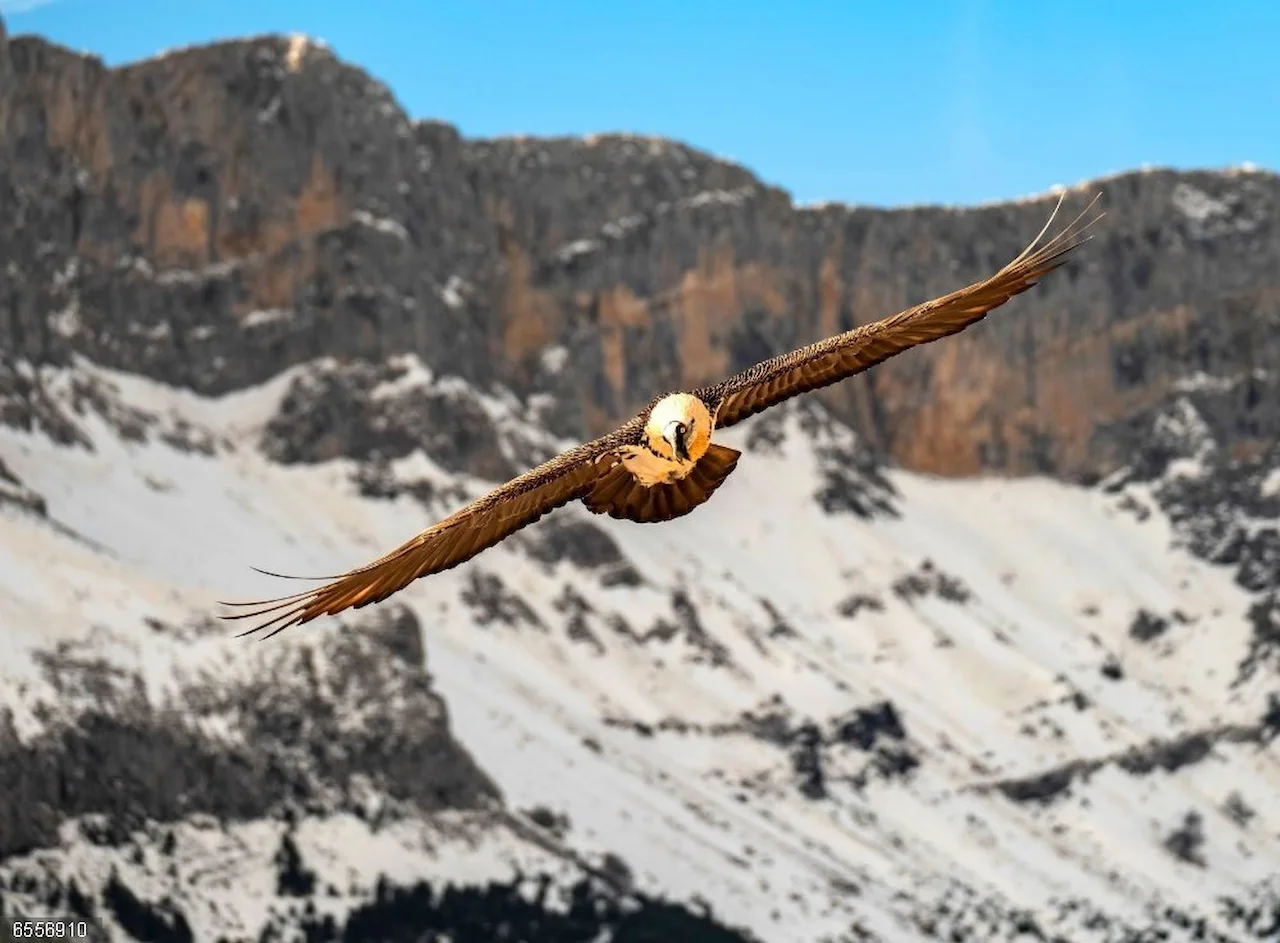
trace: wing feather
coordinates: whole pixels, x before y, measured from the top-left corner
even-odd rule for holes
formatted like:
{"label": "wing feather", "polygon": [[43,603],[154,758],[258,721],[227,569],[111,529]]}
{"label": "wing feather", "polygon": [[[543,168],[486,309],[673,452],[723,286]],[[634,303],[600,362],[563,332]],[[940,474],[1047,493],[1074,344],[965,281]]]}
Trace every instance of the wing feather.
{"label": "wing feather", "polygon": [[618,447],[636,437],[644,419],[639,416],[615,432],[568,451],[493,490],[378,559],[335,578],[324,585],[281,598],[222,604],[245,610],[221,617],[225,619],[263,619],[243,635],[269,630],[266,637],[320,617],[379,602],[422,577],[453,568],[542,517],[546,513],[588,493],[599,477],[618,461]]}
{"label": "wing feather", "polygon": [[1040,233],[1017,257],[991,277],[876,322],[859,327],[758,364],[716,386],[697,391],[701,399],[718,407],[715,413],[717,428],[728,427],[786,399],[839,382],[910,348],[954,334],[982,319],[987,313],[1035,284],[1040,277],[1065,263],[1065,256],[1090,238],[1083,233],[1104,214],[1099,213],[1085,222],[1081,222],[1097,203],[1096,195],[1082,213],[1047,242],[1040,244],[1062,205],[1062,197]]}

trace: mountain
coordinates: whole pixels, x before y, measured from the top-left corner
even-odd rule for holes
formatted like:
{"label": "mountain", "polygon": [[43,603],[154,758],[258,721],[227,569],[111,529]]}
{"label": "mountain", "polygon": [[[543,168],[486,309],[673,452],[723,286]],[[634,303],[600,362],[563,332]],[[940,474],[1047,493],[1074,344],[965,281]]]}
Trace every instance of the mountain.
{"label": "mountain", "polygon": [[367,560],[489,486],[628,412],[650,396],[958,286],[1007,262],[1044,223],[1051,197],[972,209],[799,207],[743,169],[673,142],[632,138],[466,141],[445,124],[409,121],[384,87],[307,39],[273,37],[188,49],[116,70],[31,36],[0,43],[0,628],[0,903],[5,914],[77,914],[110,939],[563,941],[1264,940],[1280,929],[1280,765],[1280,500],[1277,177],[1264,171],[1131,173],[1099,182],[1108,220],[1072,265],[961,336],[902,356],[830,395],[789,403],[728,433],[744,460],[715,500],[688,517],[653,529],[564,509],[484,555],[373,608],[257,643],[233,638],[215,603],[280,589],[246,567],[326,574]]}
{"label": "mountain", "polygon": [[[671,141],[625,137],[465,141],[447,124],[409,120],[385,87],[303,37],[258,39],[184,50],[116,70],[33,37],[19,37],[0,54],[4,76],[0,190],[9,206],[0,246],[11,265],[0,346],[29,359],[57,363],[74,354],[212,396],[247,388],[318,357],[382,359],[411,352],[433,369],[559,400],[549,420],[560,435],[582,437],[632,413],[656,391],[710,380],[775,351],[890,312],[990,273],[1020,250],[1048,216],[1051,196],[971,209],[798,207],[744,169]],[[1280,176],[1244,169],[1231,173],[1136,172],[1098,182],[1109,215],[1087,254],[1066,274],[1020,300],[1021,317],[1004,317],[840,387],[827,402],[877,449],[901,466],[938,474],[1037,473],[1083,481],[1122,465],[1131,446],[1115,430],[1155,408],[1191,372],[1236,376],[1278,368]],[[1242,446],[1276,437],[1280,416],[1265,381],[1248,380],[1233,405],[1252,425],[1239,431]]]}

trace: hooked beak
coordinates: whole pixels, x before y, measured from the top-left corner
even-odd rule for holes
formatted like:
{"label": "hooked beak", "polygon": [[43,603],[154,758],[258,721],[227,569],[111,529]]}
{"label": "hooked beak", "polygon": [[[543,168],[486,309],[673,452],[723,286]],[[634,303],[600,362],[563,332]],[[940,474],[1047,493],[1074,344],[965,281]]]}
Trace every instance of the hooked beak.
{"label": "hooked beak", "polygon": [[671,421],[664,430],[664,437],[671,446],[674,455],[679,462],[688,462],[690,458],[687,448],[687,443],[686,439],[688,430],[684,423],[677,421]]}

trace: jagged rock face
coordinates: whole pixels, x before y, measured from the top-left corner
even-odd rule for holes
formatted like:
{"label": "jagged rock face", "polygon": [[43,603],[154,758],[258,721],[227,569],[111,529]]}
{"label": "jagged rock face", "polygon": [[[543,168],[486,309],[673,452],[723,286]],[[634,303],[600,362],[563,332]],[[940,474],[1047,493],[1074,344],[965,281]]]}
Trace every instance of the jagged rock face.
{"label": "jagged rock face", "polygon": [[[1104,489],[1121,496],[1121,508],[1140,517],[1150,513],[1150,502],[1170,519],[1179,543],[1201,559],[1230,568],[1238,585],[1256,596],[1246,616],[1253,628],[1252,644],[1237,666],[1235,682],[1238,686],[1262,670],[1274,673],[1280,666],[1280,472],[1280,428],[1262,404],[1275,402],[1280,390],[1276,375],[1254,372],[1235,383],[1205,379],[1167,397],[1154,412],[1151,421],[1132,430],[1131,461],[1103,485]],[[1270,724],[1280,723],[1279,706]]]}
{"label": "jagged rock face", "polygon": [[408,375],[405,366],[359,362],[345,369],[315,369],[295,378],[264,433],[263,452],[281,463],[322,462],[343,456],[361,461],[401,459],[421,448],[438,464],[451,472],[467,471],[489,480],[503,480],[519,472],[502,453],[498,430],[467,390],[442,390],[427,384],[396,385]]}
{"label": "jagged rock face", "polygon": [[[1280,183],[1275,176],[1153,173],[1122,176],[1099,184],[1108,216],[1074,265],[965,335],[900,358],[831,393],[828,400],[886,453],[910,468],[955,474],[989,469],[1077,474],[1110,470],[1124,454],[1098,433],[1102,425],[1140,414],[1178,381],[1197,371],[1234,378],[1253,369],[1274,370],[1278,362],[1275,268],[1280,242],[1271,222],[1280,198]],[[779,351],[882,316],[989,274],[1018,252],[1047,216],[1050,200],[965,210],[796,209],[758,185],[707,199],[660,204],[622,229],[583,234],[593,240],[553,256],[545,275],[546,290],[571,322],[573,361],[604,377],[578,389],[606,393],[609,415],[624,412],[654,389],[709,381]],[[527,171],[528,187],[552,185]],[[662,267],[679,275],[659,278]]]}
{"label": "jagged rock face", "polygon": [[[71,351],[208,393],[240,388],[319,355],[372,358],[411,351],[434,369],[557,395],[556,432],[580,437],[602,430],[661,390],[709,381],[778,351],[879,317],[992,272],[1014,255],[1045,220],[1049,198],[968,210],[799,207],[743,169],[675,143],[635,138],[463,141],[448,124],[409,121],[384,87],[303,39],[269,38],[190,49],[115,70],[32,37],[5,42],[0,67],[11,71],[0,106],[0,250],[11,263],[0,300],[12,315],[0,325],[0,346],[37,361],[58,361]],[[1280,179],[1270,174],[1149,172],[1101,181],[1108,217],[1073,266],[961,337],[904,356],[827,395],[838,415],[852,420],[874,448],[910,468],[951,475],[987,470],[1091,477],[1122,464],[1123,445],[1109,431],[1140,415],[1194,371],[1231,379],[1279,367]],[[1261,424],[1277,424],[1273,399],[1255,408]]]}
{"label": "jagged rock face", "polygon": [[126,365],[201,390],[235,389],[321,352],[379,354],[403,348],[433,352],[467,373],[485,373],[484,307],[469,306],[461,291],[442,294],[449,273],[469,280],[493,255],[464,179],[449,158],[450,136],[417,131],[382,86],[310,42],[280,38],[223,44],[163,56],[135,67],[113,70],[32,37],[9,42],[14,79],[3,135],[9,154],[3,246],[21,273],[4,345],[39,360],[69,346],[107,364]]}

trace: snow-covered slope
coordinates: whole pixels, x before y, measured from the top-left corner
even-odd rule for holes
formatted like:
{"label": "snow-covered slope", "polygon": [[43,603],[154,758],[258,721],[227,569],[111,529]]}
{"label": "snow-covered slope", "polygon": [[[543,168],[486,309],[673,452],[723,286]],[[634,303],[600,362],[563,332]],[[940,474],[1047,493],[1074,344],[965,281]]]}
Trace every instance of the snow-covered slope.
{"label": "snow-covered slope", "polygon": [[[1280,728],[1274,558],[1269,581],[1241,578],[1240,557],[1203,551],[1188,482],[1210,489],[1213,443],[1189,398],[1177,401],[1152,434],[1182,436],[1160,466],[1083,490],[1044,479],[945,481],[881,469],[815,401],[788,405],[724,436],[747,453],[716,499],[682,520],[648,528],[565,509],[468,564],[420,583],[376,609],[257,642],[233,638],[215,600],[277,594],[282,585],[247,568],[325,575],[367,561],[487,486],[466,470],[520,466],[563,444],[523,426],[550,405],[479,393],[405,362],[334,383],[335,364],[314,364],[252,390],[213,401],[91,366],[23,373],[28,421],[0,427],[1,786],[15,799],[0,816],[0,884],[11,907],[86,912],[119,937],[253,938],[302,926],[359,940],[400,918],[421,929],[444,913],[541,913],[543,939],[642,939],[639,920],[675,939],[843,940],[1008,939],[1265,939],[1280,926],[1280,761],[1267,742]],[[1261,504],[1244,540],[1276,530],[1275,485],[1258,475],[1239,485]],[[468,406],[462,430],[434,442],[420,397]],[[315,405],[359,401],[359,422],[319,421]],[[456,943],[495,932],[460,919],[446,928]],[[311,418],[317,430],[307,444],[281,438]],[[357,429],[376,431],[358,451],[350,446]]]}

